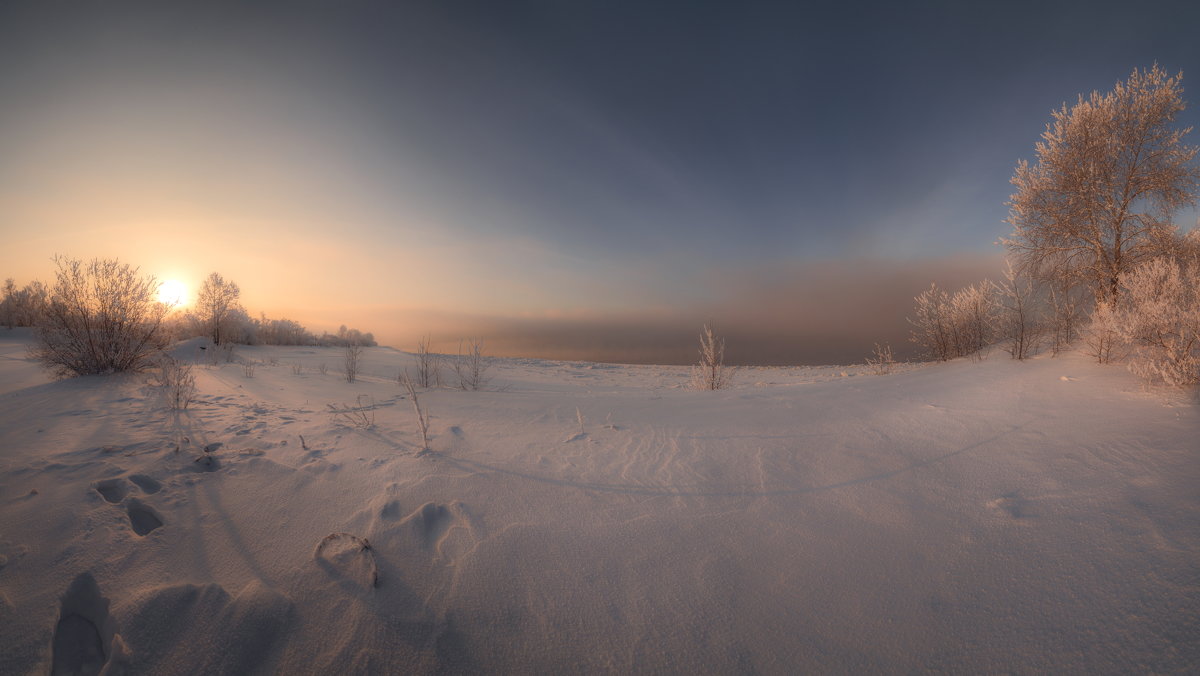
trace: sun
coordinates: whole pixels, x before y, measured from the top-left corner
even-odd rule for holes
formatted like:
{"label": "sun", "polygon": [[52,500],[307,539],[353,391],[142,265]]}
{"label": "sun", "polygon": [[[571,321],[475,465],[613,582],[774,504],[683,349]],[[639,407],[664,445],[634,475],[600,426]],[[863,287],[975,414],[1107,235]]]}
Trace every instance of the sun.
{"label": "sun", "polygon": [[183,305],[186,298],[186,288],[184,284],[177,280],[167,280],[160,285],[158,295],[158,300],[162,303],[173,307]]}

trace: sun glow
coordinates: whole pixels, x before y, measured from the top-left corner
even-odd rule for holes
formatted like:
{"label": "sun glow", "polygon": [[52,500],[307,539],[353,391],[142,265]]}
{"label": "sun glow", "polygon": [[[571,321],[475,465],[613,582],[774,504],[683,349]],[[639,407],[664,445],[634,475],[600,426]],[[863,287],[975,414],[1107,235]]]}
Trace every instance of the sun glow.
{"label": "sun glow", "polygon": [[174,307],[183,305],[186,298],[186,288],[184,284],[177,280],[168,280],[163,282],[160,286],[158,294],[158,298],[161,303]]}

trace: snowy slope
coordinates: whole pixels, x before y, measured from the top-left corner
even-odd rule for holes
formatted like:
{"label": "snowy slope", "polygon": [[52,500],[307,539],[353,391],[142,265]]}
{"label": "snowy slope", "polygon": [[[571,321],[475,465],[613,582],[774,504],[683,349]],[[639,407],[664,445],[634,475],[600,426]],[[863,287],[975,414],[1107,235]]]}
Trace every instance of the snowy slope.
{"label": "snowy slope", "polygon": [[[728,392],[689,392],[684,368],[497,359],[487,391],[434,390],[420,395],[432,418],[432,453],[422,454],[412,409],[394,379],[413,357],[387,348],[368,348],[358,383],[340,378],[341,351],[321,348],[239,348],[239,358],[261,361],[250,378],[240,364],[195,367],[201,394],[186,412],[171,412],[144,375],[50,381],[24,359],[24,333],[0,335],[0,673],[42,673],[57,665],[107,665],[111,673],[694,672],[1196,672],[1200,664],[1200,408],[1184,396],[1147,393],[1120,367],[1100,367],[1077,355],[1015,363],[998,353],[982,363],[951,362],[878,378],[860,367],[746,369]],[[367,430],[339,424],[327,408],[374,400],[375,426]],[[187,344],[176,353],[194,359],[197,345]]]}

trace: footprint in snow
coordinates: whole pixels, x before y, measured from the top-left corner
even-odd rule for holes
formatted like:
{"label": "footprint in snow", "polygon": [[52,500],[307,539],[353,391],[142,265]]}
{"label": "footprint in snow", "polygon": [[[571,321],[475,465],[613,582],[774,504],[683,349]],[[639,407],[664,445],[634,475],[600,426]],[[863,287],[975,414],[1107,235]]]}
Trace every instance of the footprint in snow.
{"label": "footprint in snow", "polygon": [[126,504],[126,508],[129,520],[134,531],[138,536],[143,537],[162,526],[163,522],[157,513],[150,507],[136,498],[130,498]]}
{"label": "footprint in snow", "polygon": [[145,494],[153,494],[158,492],[162,487],[162,483],[153,478],[143,474],[130,475],[129,480],[140,488]]}
{"label": "footprint in snow", "polygon": [[99,493],[104,500],[112,504],[120,503],[125,497],[127,493],[127,487],[123,478],[101,480],[94,485],[94,489]]}

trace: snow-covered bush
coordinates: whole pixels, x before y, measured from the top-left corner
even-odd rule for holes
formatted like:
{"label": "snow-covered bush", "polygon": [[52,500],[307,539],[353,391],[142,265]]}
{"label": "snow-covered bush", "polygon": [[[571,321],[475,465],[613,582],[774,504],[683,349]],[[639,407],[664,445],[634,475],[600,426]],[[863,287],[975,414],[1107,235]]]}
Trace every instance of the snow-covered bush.
{"label": "snow-covered bush", "polygon": [[1114,328],[1120,339],[1132,348],[1129,368],[1148,382],[1160,382],[1175,386],[1200,385],[1200,264],[1159,257],[1141,265],[1121,277],[1121,294],[1112,312]]}
{"label": "snow-covered bush", "polygon": [[154,357],[166,344],[167,333],[162,322],[170,307],[156,301],[159,284],[153,276],[141,277],[137,269],[113,259],[95,259],[86,264],[79,260],[58,256],[54,260],[57,266],[56,281],[43,315],[39,321],[31,355],[61,376],[98,374],[138,370],[150,365]]}
{"label": "snow-covered bush", "polygon": [[710,325],[703,326],[700,338],[700,362],[693,366],[691,382],[693,389],[706,390],[719,390],[728,387],[731,383],[735,369],[724,365],[724,356],[725,342],[723,338],[717,338]]}

